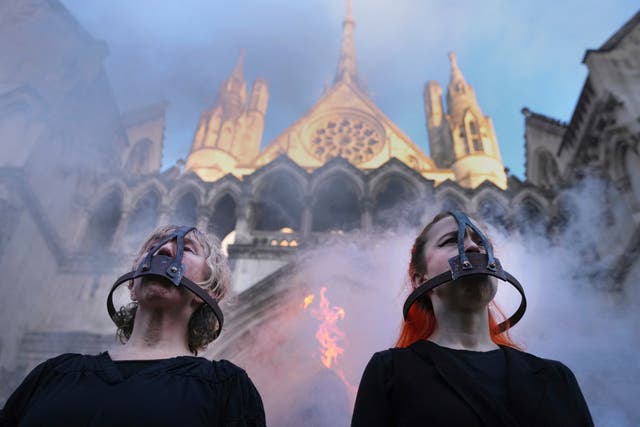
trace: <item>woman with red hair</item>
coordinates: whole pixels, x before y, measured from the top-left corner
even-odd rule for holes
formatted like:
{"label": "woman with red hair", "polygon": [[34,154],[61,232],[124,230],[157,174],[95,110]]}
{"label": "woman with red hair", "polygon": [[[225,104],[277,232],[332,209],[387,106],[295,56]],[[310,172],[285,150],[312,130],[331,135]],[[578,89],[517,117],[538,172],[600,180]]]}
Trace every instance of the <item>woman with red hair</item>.
{"label": "woman with red hair", "polygon": [[[438,215],[423,229],[414,242],[409,267],[409,278],[413,291],[405,305],[405,319],[395,348],[376,353],[368,363],[360,383],[351,427],[407,426],[593,426],[591,416],[573,373],[560,362],[542,359],[519,350],[508,335],[508,328],[520,319],[526,306],[523,290],[515,278],[503,270],[493,253],[491,245],[480,229],[461,212],[446,212]],[[497,323],[502,314],[493,301],[497,291],[498,278],[510,283],[521,293],[523,300],[517,312],[506,321]]]}

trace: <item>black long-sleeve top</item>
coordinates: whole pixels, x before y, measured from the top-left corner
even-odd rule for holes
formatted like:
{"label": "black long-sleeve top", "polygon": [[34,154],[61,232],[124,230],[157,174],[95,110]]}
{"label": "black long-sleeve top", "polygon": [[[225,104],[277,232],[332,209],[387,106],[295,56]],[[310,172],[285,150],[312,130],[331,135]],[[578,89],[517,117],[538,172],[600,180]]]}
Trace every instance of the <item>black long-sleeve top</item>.
{"label": "black long-sleeve top", "polygon": [[563,363],[544,359],[507,347],[500,347],[504,357],[504,377],[497,375],[493,384],[483,384],[468,366],[461,365],[458,355],[429,341],[419,341],[406,348],[394,348],[374,354],[364,372],[357,395],[351,427],[361,427],[466,426],[515,427],[538,426],[551,427],[594,426],[588,408],[573,373]]}
{"label": "black long-sleeve top", "polygon": [[214,426],[255,427],[265,426],[265,417],[261,398],[245,371],[227,361],[209,361],[203,358],[184,356],[154,362],[126,377],[106,352],[96,356],[73,354],[64,354],[41,364],[32,371],[8,400],[0,415],[0,426],[133,426],[152,425],[156,427],[167,426]]}

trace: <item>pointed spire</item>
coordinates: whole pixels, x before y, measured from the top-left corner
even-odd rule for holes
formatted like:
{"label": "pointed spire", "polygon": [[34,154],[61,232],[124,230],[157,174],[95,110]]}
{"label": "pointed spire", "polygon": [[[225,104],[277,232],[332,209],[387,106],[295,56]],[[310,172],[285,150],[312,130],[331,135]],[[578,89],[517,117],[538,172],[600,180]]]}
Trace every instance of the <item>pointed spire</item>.
{"label": "pointed spire", "polygon": [[449,52],[449,57],[451,69],[451,74],[450,83],[459,83],[466,84],[464,77],[458,66],[456,56],[454,52]]}
{"label": "pointed spire", "polygon": [[334,82],[346,81],[358,85],[355,44],[354,37],[355,21],[353,17],[353,11],[352,0],[347,0],[347,9],[345,18],[343,22],[343,34],[339,62]]}
{"label": "pointed spire", "polygon": [[242,111],[244,107],[246,99],[246,83],[244,79],[244,74],[243,70],[245,52],[244,48],[240,53],[234,68],[227,80],[222,83],[216,104],[223,108],[223,119],[231,117],[237,117]]}
{"label": "pointed spire", "polygon": [[235,66],[231,74],[230,79],[236,80],[239,81],[243,81],[244,79],[244,59],[246,54],[246,50],[242,48],[239,55]]}

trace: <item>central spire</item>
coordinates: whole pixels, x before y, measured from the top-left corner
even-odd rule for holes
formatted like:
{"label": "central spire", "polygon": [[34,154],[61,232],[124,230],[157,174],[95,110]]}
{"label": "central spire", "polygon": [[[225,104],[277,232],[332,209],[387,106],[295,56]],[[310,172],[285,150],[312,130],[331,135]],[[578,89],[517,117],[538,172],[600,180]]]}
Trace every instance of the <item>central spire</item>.
{"label": "central spire", "polygon": [[343,32],[340,57],[334,83],[344,81],[358,85],[356,57],[354,37],[355,21],[353,17],[353,13],[352,0],[347,0],[347,10],[345,18],[343,22]]}
{"label": "central spire", "polygon": [[451,71],[450,84],[455,86],[462,85],[466,85],[466,82],[462,73],[458,66],[456,56],[454,52],[449,52],[449,56]]}

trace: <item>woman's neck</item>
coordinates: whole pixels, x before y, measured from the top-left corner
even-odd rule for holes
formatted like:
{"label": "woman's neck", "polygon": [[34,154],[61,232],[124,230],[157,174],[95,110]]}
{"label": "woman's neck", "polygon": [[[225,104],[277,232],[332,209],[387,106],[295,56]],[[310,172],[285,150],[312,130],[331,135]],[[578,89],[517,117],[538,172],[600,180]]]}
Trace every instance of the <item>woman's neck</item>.
{"label": "woman's neck", "polygon": [[146,311],[139,308],[137,312],[132,333],[130,337],[124,346],[109,352],[113,360],[131,360],[162,359],[185,355],[192,355],[188,345],[187,328],[189,319],[179,315],[173,315],[164,311]]}
{"label": "woman's neck", "polygon": [[480,308],[482,309],[471,311],[454,311],[441,309],[436,312],[437,326],[434,332],[429,338],[429,340],[441,346],[456,349],[479,351],[490,351],[498,348],[491,338],[487,315],[487,308]]}

